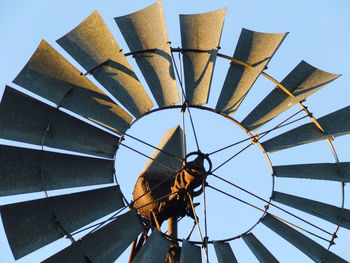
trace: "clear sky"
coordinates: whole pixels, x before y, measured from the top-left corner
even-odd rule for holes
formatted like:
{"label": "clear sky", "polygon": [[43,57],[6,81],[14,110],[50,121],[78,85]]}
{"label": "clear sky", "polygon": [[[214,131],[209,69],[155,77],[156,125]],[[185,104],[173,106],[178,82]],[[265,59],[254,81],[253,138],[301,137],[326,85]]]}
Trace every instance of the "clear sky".
{"label": "clear sky", "polygon": [[[329,72],[343,75],[313,95],[305,103],[316,118],[344,107],[350,105],[350,50],[350,2],[346,0],[288,0],[284,1],[270,0],[262,1],[254,0],[178,1],[163,0],[163,4],[169,37],[173,47],[181,46],[178,15],[205,12],[227,7],[227,11],[221,41],[221,53],[232,56],[242,28],[263,32],[275,33],[290,32],[271,61],[266,71],[280,82],[302,59],[318,68]],[[114,0],[86,1],[0,0],[0,57],[2,64],[0,72],[0,91],[7,85],[20,89],[12,81],[28,60],[42,39],[46,40],[82,72],[82,67],[54,42],[72,29],[97,9],[107,24],[121,48],[128,53],[128,48],[114,21],[114,17],[125,15],[143,8],[155,2],[154,0],[140,1],[118,1]],[[209,237],[214,239],[226,237],[240,233],[259,218],[261,214],[222,196],[208,191],[208,213]],[[261,151],[255,146],[220,171],[220,175],[242,186],[267,199],[271,191],[270,171]],[[199,136],[199,144],[208,152],[247,137],[240,129],[212,114],[193,111],[194,119]],[[340,183],[323,182],[303,180],[276,180],[276,190],[339,206],[341,202],[341,190]],[[319,142],[271,154],[272,163],[276,165],[302,163],[335,162],[327,142]],[[164,132],[182,121],[179,112],[171,112],[166,114],[153,115],[142,120],[130,129],[130,133],[156,145],[161,138]],[[117,175],[123,191],[130,201],[134,183],[146,160],[122,147],[117,156]],[[311,262],[310,259],[265,227],[259,224],[253,232],[272,252],[282,262]],[[260,77],[247,97],[244,103],[233,117],[240,121],[274,88],[273,83]],[[218,57],[208,106],[214,107],[227,72],[228,62]],[[41,261],[70,243],[65,240],[60,240],[19,260],[20,263]],[[350,232],[342,229],[338,233],[336,245],[330,250],[345,259],[350,260]],[[348,135],[333,140],[341,162],[350,162],[350,137]],[[230,243],[240,262],[257,262],[243,242],[240,240]],[[2,227],[0,227],[0,262],[14,262],[13,258]],[[0,204],[4,204],[45,197],[42,192],[14,197],[0,198]],[[306,214],[297,212],[301,216],[333,232],[336,226]],[[192,225],[192,220],[185,220],[179,225],[184,228],[179,237],[185,237],[187,228]],[[293,107],[277,120],[281,121],[297,111],[298,107]],[[250,201],[248,197],[233,189],[225,188],[228,192]],[[146,85],[135,63],[129,58],[136,73],[144,85]],[[218,161],[228,157],[241,148],[239,147],[214,160]],[[189,143],[189,152],[194,150],[193,139],[188,129]],[[344,189],[346,194],[345,207],[349,208],[349,186]],[[209,250],[211,262],[215,262],[214,250]],[[128,255],[124,255],[116,262],[125,262]],[[153,150],[138,148],[149,155]],[[49,195],[57,195],[64,192],[52,191]],[[211,178],[213,185],[224,187]],[[198,241],[198,233],[194,232],[193,237]],[[264,204],[252,201],[262,208]],[[327,243],[316,240],[325,247]],[[197,209],[202,213],[202,205]],[[132,141],[125,141],[132,146]]]}

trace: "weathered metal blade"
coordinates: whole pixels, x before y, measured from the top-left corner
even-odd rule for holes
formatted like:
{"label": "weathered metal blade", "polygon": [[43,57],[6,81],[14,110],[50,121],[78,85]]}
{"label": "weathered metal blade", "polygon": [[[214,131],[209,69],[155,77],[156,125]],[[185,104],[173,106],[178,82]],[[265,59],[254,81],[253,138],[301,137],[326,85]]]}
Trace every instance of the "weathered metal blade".
{"label": "weathered metal blade", "polygon": [[229,243],[215,241],[213,242],[217,258],[218,262],[219,263],[238,263],[238,262],[233,252]]}
{"label": "weathered metal blade", "polygon": [[132,210],[118,217],[110,223],[102,227],[96,231],[85,236],[80,240],[49,258],[42,262],[47,263],[87,263],[91,262],[98,263],[113,263],[120,256],[133,240],[135,240],[140,233],[145,229],[140,219],[135,210]]}
{"label": "weathered metal blade", "polygon": [[114,18],[131,52],[136,52],[144,50],[154,49],[153,51],[143,52],[134,54],[137,63],[159,107],[163,107],[173,105],[180,101],[172,62],[172,58],[170,49],[169,42],[161,0],[146,8],[131,14]]}
{"label": "weathered metal blade", "polygon": [[185,85],[186,89],[186,98],[191,105],[202,105],[207,103],[209,95],[213,72],[217,55],[219,45],[226,12],[226,8],[225,8],[211,12],[192,15],[180,15],[180,23],[182,47],[184,49],[197,49],[205,52],[200,52],[185,51],[183,55]]}
{"label": "weathered metal blade", "polygon": [[56,148],[84,153],[94,155],[112,158],[115,152],[117,144],[119,138],[90,125],[50,106],[46,104],[17,91],[7,85],[0,105],[0,138],[12,140],[39,145],[43,145]]}
{"label": "weathered metal blade", "polygon": [[336,74],[332,74],[318,69],[302,60],[285,79],[280,83],[295,97],[291,97],[282,90],[278,88],[274,89],[241,123],[243,126],[249,130],[256,130],[292,106],[304,100],[313,93],[317,91],[340,76]]}
{"label": "weathered metal blade", "polygon": [[27,149],[9,146],[0,146],[0,196],[3,196],[50,190],[109,183],[113,183],[114,164],[113,160],[108,160],[91,158],[58,153]]}
{"label": "weathered metal blade", "polygon": [[350,106],[344,108],[324,116],[318,119],[317,120],[325,131],[324,133],[319,130],[314,123],[305,124],[280,135],[270,139],[262,143],[262,145],[267,152],[272,152],[308,143],[325,139],[331,139],[334,137],[345,135],[350,133]]}
{"label": "weathered metal blade", "polygon": [[20,258],[64,236],[124,206],[121,193],[119,187],[113,186],[111,187],[77,193],[47,198],[1,206],[0,209],[4,227],[9,243],[15,259]]}
{"label": "weathered metal blade", "polygon": [[255,256],[261,263],[272,263],[279,262],[263,244],[251,233],[247,234],[242,237],[244,241]]}
{"label": "weathered metal blade", "polygon": [[279,235],[297,248],[309,257],[315,262],[334,263],[334,262],[341,263],[346,261],[341,258],[323,247],[311,239],[307,237],[291,227],[277,219],[276,219],[269,214],[266,215],[261,222]]}
{"label": "weathered metal blade", "polygon": [[350,229],[350,210],[346,209],[342,209],[331,205],[316,201],[296,196],[274,191],[272,197],[273,200],[275,201],[308,213],[345,228]]}
{"label": "weathered metal blade", "polygon": [[281,33],[275,34],[255,32],[243,28],[236,48],[233,57],[235,59],[250,65],[252,67],[246,67],[236,63],[231,63],[218,101],[216,107],[216,109],[227,114],[233,114],[238,108],[260,74],[266,67],[272,57],[288,33]]}
{"label": "weathered metal blade", "polygon": [[89,17],[67,34],[61,38],[56,42],[69,53],[85,70],[89,72],[132,114],[137,117],[147,112],[154,105],[142,86],[114,38],[100,15],[98,11],[94,11]]}
{"label": "weathered metal blade", "polygon": [[181,250],[180,259],[180,263],[200,263],[202,262],[201,253],[201,248],[193,244],[188,241],[184,240],[183,243]]}
{"label": "weathered metal blade", "polygon": [[112,129],[122,134],[127,128],[132,119],[130,115],[111,100],[88,79],[84,76],[49,44],[43,40],[38,47],[29,61],[13,82],[53,102],[59,106],[67,109],[77,114],[104,126]]}
{"label": "weathered metal blade", "polygon": [[277,166],[273,166],[274,176],[279,177],[302,178],[315,179],[335,181],[344,182],[350,182],[350,162],[342,162],[338,163],[323,163],[305,164],[291,165]]}
{"label": "weathered metal blade", "polygon": [[170,241],[162,236],[162,235],[158,230],[154,229],[152,233],[140,250],[133,259],[131,263],[142,263],[147,262],[158,263],[162,263],[165,261],[170,245]]}
{"label": "weathered metal blade", "polygon": [[[152,153],[151,157],[146,164],[141,173],[141,175],[145,173],[150,173],[167,175],[171,176],[175,172],[167,168],[158,163],[159,162],[168,166],[174,169],[180,169],[182,166],[182,162],[179,160],[174,158],[173,156],[180,158],[184,158],[183,147],[182,134],[182,130],[180,126],[176,126],[166,132],[161,140],[158,145],[157,148],[162,150],[163,152],[156,150]],[[173,155],[172,156],[166,154],[167,153]]]}

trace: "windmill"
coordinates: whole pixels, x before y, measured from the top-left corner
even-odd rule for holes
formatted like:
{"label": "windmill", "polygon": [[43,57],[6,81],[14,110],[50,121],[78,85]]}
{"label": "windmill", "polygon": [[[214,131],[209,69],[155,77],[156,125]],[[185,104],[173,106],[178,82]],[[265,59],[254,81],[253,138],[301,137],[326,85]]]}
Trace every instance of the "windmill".
{"label": "windmill", "polygon": [[[35,144],[45,147],[53,147],[103,157],[112,158],[117,147],[123,146],[123,138],[133,116],[137,118],[153,113],[151,101],[141,86],[124,56],[133,55],[142,71],[159,108],[177,108],[189,112],[194,108],[211,111],[230,119],[246,131],[252,144],[259,145],[261,137],[257,137],[252,132],[294,104],[299,104],[307,115],[312,116],[301,102],[311,93],[338,76],[318,70],[305,62],[300,63],[280,84],[276,82],[277,88],[250,114],[239,124],[231,116],[247,93],[242,83],[249,89],[259,74],[269,77],[263,70],[286,34],[263,34],[243,29],[234,57],[229,57],[218,52],[219,41],[223,22],[224,10],[194,16],[186,15],[181,17],[182,48],[172,48],[164,32],[161,4],[157,3],[151,7],[116,20],[129,46],[130,54],[124,54],[110,36],[99,15],[96,11],[79,26],[58,41],[60,45],[107,89],[129,113],[117,105],[76,70],[45,41],[41,43],[33,57],[13,82],[56,104],[58,108],[64,108],[98,123],[113,131],[113,135],[97,129],[16,91],[6,86],[1,107],[4,113],[13,112],[18,115],[3,114],[4,131],[3,138]],[[36,249],[44,244],[65,235],[73,240],[72,232],[104,215],[125,207],[118,186],[67,196],[59,196],[31,202],[5,206],[1,210],[5,227],[9,236],[13,236],[12,247],[18,257]],[[33,151],[4,146],[4,163],[15,169],[13,161],[17,159],[18,169],[33,167],[33,179],[28,181],[11,179],[22,184],[15,187],[6,186],[7,194],[18,194],[22,191],[36,191],[110,182],[113,178],[113,162],[109,160],[98,160],[87,157],[76,157],[42,151]],[[131,243],[144,227],[136,213],[128,212],[118,217],[107,226],[102,227],[71,246],[58,255],[58,263],[66,255],[84,260],[105,262],[108,257],[112,258],[123,250],[119,247]],[[327,116],[301,127],[301,132],[296,129],[286,135],[262,142],[261,147],[271,152],[313,140],[326,139],[344,134],[348,131],[346,109]],[[265,214],[261,221],[316,260],[322,257],[337,257],[299,234],[292,228],[269,214]],[[217,57],[223,57],[232,62],[218,103],[212,109],[206,106],[213,69]],[[347,163],[340,163],[336,166],[328,164],[313,165],[310,173],[310,166],[272,167],[286,176],[297,176],[293,169],[299,171],[305,169],[307,176],[320,176],[320,171],[330,170],[324,176],[343,170]],[[157,253],[156,256],[166,256],[169,242],[155,230],[140,252],[136,254],[135,260],[155,255],[152,249],[162,249],[163,253]],[[182,52],[184,67],[184,84],[179,93],[186,94],[181,104],[174,77],[179,71],[173,65],[172,52]],[[271,262],[272,256],[250,232],[241,236],[259,259]],[[181,146],[181,130],[177,128],[169,131],[159,148],[171,155],[183,148],[166,147],[166,142],[176,137],[176,146]],[[177,171],[182,165],[169,165],[169,160],[160,154],[157,146],[153,161],[146,167],[164,172],[164,163]],[[200,33],[193,34],[192,30],[200,30],[200,26],[217,35],[209,37],[213,44],[190,38],[195,35],[201,37]],[[275,192],[271,199],[292,205],[300,203],[300,199]],[[105,250],[106,234],[114,232],[116,236],[108,235],[114,245],[118,253],[110,255],[97,249]],[[214,243],[218,256],[232,253],[227,243]],[[29,218],[23,230],[10,225],[14,218]],[[185,241],[182,251],[200,251],[197,246]],[[33,239],[26,239],[16,234],[39,230],[39,239],[33,232],[27,235]],[[327,207],[301,200],[313,207],[325,208],[328,214],[335,207]],[[50,229],[36,228],[28,229],[28,225],[32,226],[34,222],[40,222]],[[253,40],[257,42],[267,54],[254,51]],[[75,207],[83,207],[83,203],[90,205],[80,213],[73,213]],[[145,15],[150,26],[148,32],[143,32]],[[133,232],[123,233],[123,228],[131,224]],[[308,242],[309,247],[300,247],[300,240]],[[231,86],[239,79],[235,94]],[[219,28],[209,30],[207,22]],[[47,92],[47,87],[52,87],[55,92]],[[91,252],[91,243],[98,252]],[[154,18],[154,28],[150,22],[150,17]],[[308,212],[308,206],[298,207]],[[191,153],[176,158],[190,157]],[[61,169],[54,169],[55,164],[59,164]],[[158,37],[152,40],[150,32]],[[253,50],[244,50],[250,44]],[[97,241],[99,234],[104,243]],[[82,176],[77,178],[77,168]],[[71,203],[71,209],[63,204]],[[268,42],[268,48],[263,45],[264,41]],[[201,79],[199,86],[194,80]],[[16,241],[27,242],[24,246]],[[279,101],[275,107],[271,102]],[[65,176],[65,180],[54,181]],[[48,233],[43,239],[41,233]],[[192,46],[199,42],[202,46]],[[72,173],[62,173],[71,169]],[[20,177],[20,173],[11,173]],[[297,83],[292,81],[299,77]],[[262,57],[252,57],[257,54]]]}

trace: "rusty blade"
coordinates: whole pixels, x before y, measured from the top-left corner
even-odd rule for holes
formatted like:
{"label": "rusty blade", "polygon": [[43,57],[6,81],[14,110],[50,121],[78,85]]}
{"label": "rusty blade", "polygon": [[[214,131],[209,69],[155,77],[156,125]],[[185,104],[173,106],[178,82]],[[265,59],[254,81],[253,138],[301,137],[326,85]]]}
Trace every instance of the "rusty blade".
{"label": "rusty blade", "polygon": [[215,11],[206,13],[191,15],[180,15],[181,40],[183,49],[196,49],[206,51],[204,52],[197,52],[185,51],[183,56],[184,66],[184,71],[186,95],[190,105],[202,105],[207,103],[209,95],[213,72],[217,55],[217,51],[219,46],[224,21],[226,12],[226,8]]}

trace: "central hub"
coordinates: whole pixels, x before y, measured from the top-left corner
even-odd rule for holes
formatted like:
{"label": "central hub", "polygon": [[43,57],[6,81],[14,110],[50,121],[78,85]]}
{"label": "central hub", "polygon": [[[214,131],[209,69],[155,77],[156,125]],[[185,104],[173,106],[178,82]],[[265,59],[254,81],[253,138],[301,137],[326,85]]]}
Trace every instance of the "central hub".
{"label": "central hub", "polygon": [[[148,221],[151,225],[160,224],[171,217],[175,217],[177,218],[186,216],[194,217],[190,200],[199,195],[203,192],[203,188],[207,175],[211,173],[212,165],[209,156],[200,152],[192,152],[187,155],[182,168],[178,170],[174,176],[167,179],[166,175],[151,173],[144,173],[140,175],[135,185],[133,193],[133,199],[135,200],[134,207],[137,208],[142,217]],[[208,169],[205,169],[205,161],[208,165]]]}

